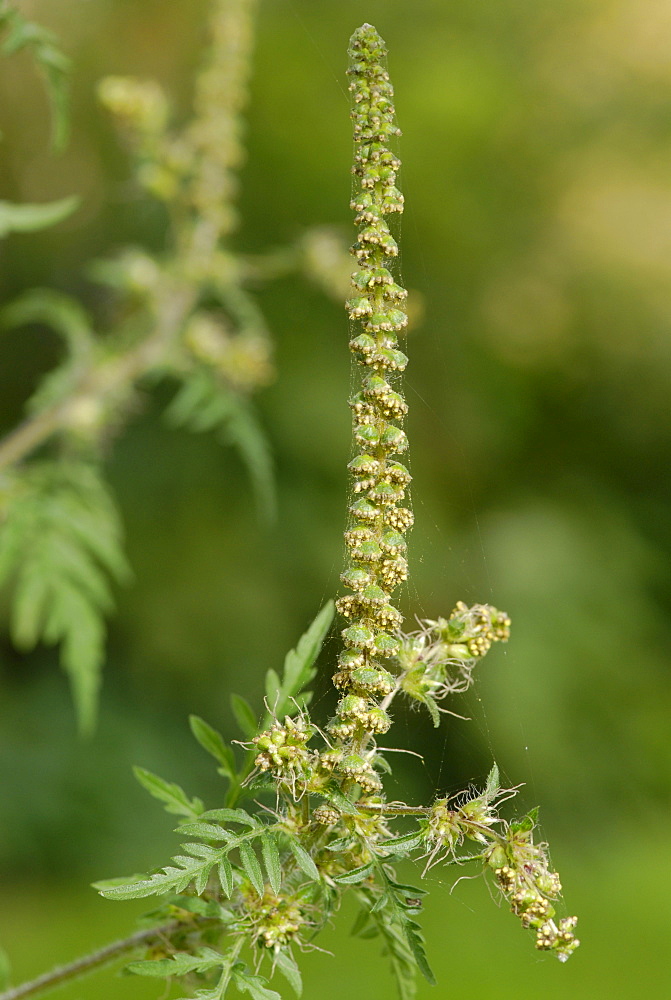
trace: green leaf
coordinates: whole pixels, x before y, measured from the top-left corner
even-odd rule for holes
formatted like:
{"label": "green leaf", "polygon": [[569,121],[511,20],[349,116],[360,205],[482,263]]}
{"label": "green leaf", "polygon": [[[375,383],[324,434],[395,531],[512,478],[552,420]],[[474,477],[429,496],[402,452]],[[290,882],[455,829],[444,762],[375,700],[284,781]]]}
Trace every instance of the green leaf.
{"label": "green leaf", "polygon": [[525,833],[530,832],[536,828],[538,822],[539,808],[537,805],[524,816],[510,822],[510,831],[516,833]]}
{"label": "green leaf", "polygon": [[260,864],[252,847],[246,840],[239,845],[240,858],[242,866],[250,881],[256,890],[259,896],[263,896],[264,892],[264,880],[262,870]]}
{"label": "green leaf", "polygon": [[346,815],[357,815],[358,811],[355,804],[350,801],[340,790],[334,782],[326,788],[322,790],[319,794]]}
{"label": "green leaf", "polygon": [[410,852],[423,843],[424,838],[422,831],[412,831],[412,832],[387,840],[378,842],[377,847],[392,854],[398,854],[403,855]]}
{"label": "green leaf", "polygon": [[224,822],[233,822],[243,824],[252,827],[258,826],[258,821],[242,809],[226,808],[220,808],[218,809],[208,810],[199,815],[202,820],[214,820]]}
{"label": "green leaf", "polygon": [[281,686],[282,701],[276,710],[278,716],[283,716],[288,710],[289,700],[299,694],[302,690],[316,675],[315,663],[332,622],[335,610],[333,602],[329,601],[320,611],[305,633],[300,638],[295,648],[285,656]]}
{"label": "green leaf", "polygon": [[277,502],[272,455],[266,434],[260,424],[256,412],[248,401],[242,397],[238,397],[233,411],[220,436],[223,442],[232,444],[237,450],[248,471],[260,516],[264,522],[271,523],[275,520]]}
{"label": "green leaf", "polygon": [[340,875],[333,876],[333,880],[339,884],[355,884],[364,880],[375,870],[375,862],[370,862],[366,864]]}
{"label": "green leaf", "polygon": [[383,906],[376,905],[371,908],[371,913],[384,943],[385,949],[389,956],[401,1000],[414,1000],[417,988],[416,979],[416,962],[401,925],[394,913],[393,906],[388,897],[383,896],[381,899]]}
{"label": "green leaf", "polygon": [[259,730],[259,721],[248,702],[242,697],[236,694],[231,694],[230,701],[232,710],[236,720],[242,732],[246,737],[251,738],[255,736]]}
{"label": "green leaf", "polygon": [[125,971],[138,975],[153,977],[181,977],[193,972],[205,972],[223,965],[225,956],[208,948],[201,948],[195,956],[185,952],[177,952],[169,958],[154,960],[132,962],[125,966]]}
{"label": "green leaf", "polygon": [[269,882],[275,894],[279,894],[282,880],[282,874],[280,858],[280,853],[273,835],[269,833],[264,833],[261,837],[261,851]]}
{"label": "green leaf", "polygon": [[71,459],[59,461],[35,461],[17,471],[6,487],[3,517],[0,521],[0,584],[9,583],[13,588],[11,629],[14,640],[22,649],[31,649],[38,641],[60,645],[61,664],[69,676],[81,732],[88,734],[94,729],[101,669],[104,658],[105,614],[111,610],[111,582],[124,582],[130,573],[122,548],[121,524],[116,507],[97,468],[87,462]]}
{"label": "green leaf", "polygon": [[[266,699],[273,715],[279,718],[295,713],[296,705],[303,688],[316,676],[315,662],[332,621],[334,613],[334,603],[329,601],[319,613],[308,629],[301,637],[295,649],[290,651],[285,658],[281,680],[275,670],[271,669],[266,672],[265,687]],[[273,717],[268,713],[259,727],[264,729]]]}
{"label": "green leaf", "polygon": [[201,718],[195,715],[190,715],[189,720],[191,731],[200,745],[220,763],[222,772],[228,777],[233,778],[235,774],[235,759],[231,748],[225,744],[222,736],[212,727]]}
{"label": "green leaf", "polygon": [[133,884],[147,877],[144,873],[136,873],[132,875],[108,879],[98,880],[90,884],[93,888],[99,891],[110,889]]}
{"label": "green leaf", "polygon": [[500,779],[498,765],[494,763],[489,773],[486,784],[484,796],[487,801],[490,801],[494,799],[498,793],[500,788]]}
{"label": "green leaf", "polygon": [[416,962],[420,971],[426,980],[431,985],[436,985],[436,979],[428,963],[419,926],[415,921],[408,919],[404,923],[405,934]]}
{"label": "green leaf", "polygon": [[218,866],[218,873],[219,879],[222,889],[227,897],[230,898],[234,887],[233,872],[231,864],[227,857],[222,857]]}
{"label": "green leaf", "polygon": [[52,145],[57,150],[63,149],[67,138],[68,118],[68,99],[70,60],[57,47],[55,35],[50,31],[25,18],[17,8],[0,10],[0,28],[7,27],[9,31],[1,46],[1,50],[4,55],[10,55],[24,48],[29,48],[35,61],[43,73],[52,113]]}
{"label": "green leaf", "polygon": [[236,447],[248,470],[259,510],[264,520],[270,521],[274,518],[276,504],[273,467],[267,440],[248,401],[229,386],[217,380],[210,371],[199,370],[188,375],[165,413],[166,419],[174,426],[181,426],[198,433],[216,430],[221,441]]}
{"label": "green leaf", "polygon": [[147,770],[136,766],[132,769],[135,777],[152,796],[162,802],[167,812],[178,815],[183,815],[189,818],[195,819],[203,813],[203,804],[199,798],[189,799],[184,791],[177,784],[168,782]]}
{"label": "green leaf", "polygon": [[253,1000],[281,1000],[280,994],[268,988],[267,987],[268,980],[261,976],[253,975],[243,968],[236,966],[233,971],[233,976],[236,986],[240,991],[249,993]]}
{"label": "green leaf", "polygon": [[360,936],[370,927],[371,915],[370,908],[366,906],[362,906],[357,915],[350,931],[350,936]]}
{"label": "green leaf", "polygon": [[0,201],[0,238],[4,237],[13,232],[35,232],[49,227],[62,221],[73,213],[80,204],[80,198],[76,196],[69,196],[55,201],[39,204],[16,204],[6,201]]}
{"label": "green leaf", "polygon": [[0,312],[0,320],[3,326],[15,327],[36,323],[43,323],[49,325],[63,337],[71,355],[78,358],[89,356],[94,345],[94,334],[89,316],[78,300],[71,296],[45,288],[34,288],[16,298]]}
{"label": "green leaf", "polygon": [[224,842],[229,841],[234,838],[232,834],[224,830],[219,826],[204,822],[196,822],[192,823],[185,823],[176,828],[175,831],[183,835],[204,838],[202,839]]}
{"label": "green leaf", "polygon": [[204,888],[211,870],[215,864],[219,864],[229,849],[229,845],[217,850],[198,844],[189,844],[184,847],[193,853],[207,852],[205,857],[191,857],[177,854],[172,860],[174,864],[165,867],[159,871],[132,882],[114,885],[105,884],[98,892],[106,898],[124,900],[164,894],[171,892],[182,893],[193,882]]}
{"label": "green leaf", "polygon": [[416,700],[420,701],[427,709],[431,718],[434,728],[439,728],[441,719],[440,714],[436,700],[430,695],[430,694],[426,693],[419,696],[415,696]]}
{"label": "green leaf", "polygon": [[288,951],[280,949],[274,953],[274,960],[277,967],[287,980],[298,997],[302,996],[303,987],[301,975],[298,965]]}
{"label": "green leaf", "polygon": [[319,872],[315,863],[307,851],[292,837],[288,837],[287,842],[299,868],[312,880],[316,881],[320,880]]}
{"label": "green leaf", "polygon": [[279,711],[279,697],[281,690],[281,684],[280,679],[276,671],[271,668],[266,672],[265,683],[265,692],[268,703],[274,713],[279,717],[283,714]]}
{"label": "green leaf", "polygon": [[339,838],[324,845],[325,849],[334,852],[339,852],[351,849],[356,843],[356,839],[352,834],[348,834],[347,836]]}

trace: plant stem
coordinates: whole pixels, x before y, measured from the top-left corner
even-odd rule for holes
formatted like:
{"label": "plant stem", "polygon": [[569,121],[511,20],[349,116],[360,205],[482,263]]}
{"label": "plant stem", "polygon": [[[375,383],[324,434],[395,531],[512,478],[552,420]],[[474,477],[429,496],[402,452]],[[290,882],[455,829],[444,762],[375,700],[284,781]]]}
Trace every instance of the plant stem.
{"label": "plant stem", "polygon": [[[373,812],[379,814],[391,816],[396,815],[411,815],[426,816],[431,812],[431,808],[423,806],[411,806],[404,803],[371,803],[359,804],[356,805],[361,812]],[[0,1000],[4,999],[0,995]]]}
{"label": "plant stem", "polygon": [[165,355],[166,350],[178,335],[194,304],[195,292],[186,285],[174,287],[156,298],[156,325],[150,335],[133,349],[116,357],[107,358],[83,372],[78,385],[67,400],[58,402],[29,418],[0,442],[0,470],[19,461],[61,429],[67,427],[83,400],[93,398],[99,401],[113,398],[123,389],[130,386],[157,366]]}
{"label": "plant stem", "polygon": [[172,921],[163,925],[139,931],[129,937],[115,941],[88,955],[81,957],[66,965],[58,966],[36,978],[0,993],[0,1000],[19,1000],[45,992],[84,975],[132,951],[146,946],[153,941],[168,938],[176,931],[185,927],[180,921]]}

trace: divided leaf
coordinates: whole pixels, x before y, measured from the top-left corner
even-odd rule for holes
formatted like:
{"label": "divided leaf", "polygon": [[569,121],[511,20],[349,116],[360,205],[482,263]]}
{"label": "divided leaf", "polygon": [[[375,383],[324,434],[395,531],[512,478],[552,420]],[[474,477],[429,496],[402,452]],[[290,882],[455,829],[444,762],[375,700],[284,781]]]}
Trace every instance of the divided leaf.
{"label": "divided leaf", "polygon": [[125,971],[133,974],[151,977],[168,977],[183,976],[193,972],[202,973],[221,966],[225,960],[221,954],[203,946],[195,956],[185,952],[176,952],[170,958],[132,962],[125,966]]}
{"label": "divided leaf", "polygon": [[332,880],[340,884],[355,884],[360,882],[367,878],[375,869],[375,862],[370,862],[343,874],[334,876]]}
{"label": "divided leaf", "polygon": [[218,866],[218,876],[223,891],[229,899],[234,888],[233,872],[231,864],[227,857],[223,856],[221,859]]}
{"label": "divided leaf", "polygon": [[484,796],[485,796],[486,801],[491,801],[496,798],[500,788],[500,778],[498,766],[494,763],[487,778]]}
{"label": "divided leaf", "polygon": [[131,574],[122,549],[122,529],[117,509],[97,468],[80,460],[34,462],[16,473],[6,492],[0,532],[0,585],[10,583],[13,587],[11,622],[13,639],[19,648],[29,650],[41,641],[60,645],[60,661],[70,679],[80,730],[90,734],[95,724],[100,674],[104,657],[105,617],[113,605],[111,583],[124,583]]}
{"label": "divided leaf", "polygon": [[258,821],[243,809],[223,808],[204,811],[199,818],[205,820],[216,820],[222,822],[230,822],[239,823],[250,827],[254,827],[259,825]]}
{"label": "divided leaf", "polygon": [[298,866],[311,880],[318,881],[320,880],[319,872],[315,863],[309,854],[293,837],[288,837],[288,844]]}
{"label": "divided leaf", "polygon": [[260,897],[264,895],[264,879],[262,870],[253,848],[249,842],[245,841],[239,845],[239,850],[242,866],[249,879]]}
{"label": "divided leaf", "polygon": [[251,996],[252,1000],[281,1000],[280,994],[272,990],[267,987],[268,981],[265,977],[251,974],[241,965],[234,967],[233,974],[233,978],[238,989],[242,992],[247,992]]}
{"label": "divided leaf", "polygon": [[189,718],[190,727],[193,734],[200,745],[218,761],[220,765],[219,773],[232,779],[235,775],[235,759],[232,749],[224,741],[222,736],[217,731],[201,718],[192,714]]}
{"label": "divided leaf", "polygon": [[251,739],[257,734],[259,727],[258,718],[249,704],[244,698],[236,694],[232,694],[230,699],[231,707],[237,722],[244,736]]}
{"label": "divided leaf", "polygon": [[222,381],[218,381],[212,372],[201,368],[187,376],[165,413],[165,417],[172,426],[180,426],[197,433],[216,431],[222,443],[233,445],[238,451],[248,471],[259,511],[264,520],[269,521],[274,518],[276,503],[274,478],[271,455],[266,437],[248,400]]}
{"label": "divided leaf", "polygon": [[[315,663],[332,622],[335,609],[332,601],[328,601],[299,640],[295,648],[286,655],[281,680],[275,670],[267,670],[265,688],[268,705],[276,717],[280,718],[295,711],[295,702],[301,703],[301,695],[305,704],[303,690],[313,679],[316,675]],[[271,718],[267,716],[260,728],[264,728]]]}
{"label": "divided leaf", "polygon": [[66,142],[68,130],[70,60],[57,46],[55,34],[36,23],[25,18],[15,6],[7,6],[3,5],[0,14],[0,30],[7,28],[8,33],[1,46],[2,55],[7,56],[26,48],[30,49],[35,61],[43,73],[52,114],[52,144],[54,149],[61,151]]}
{"label": "divided leaf", "polygon": [[303,987],[301,974],[298,966],[290,953],[282,949],[278,949],[274,956],[274,960],[277,967],[287,980],[298,997],[302,996]]}
{"label": "divided leaf", "polygon": [[162,802],[166,811],[172,814],[183,815],[191,819],[195,819],[203,813],[204,805],[199,798],[189,799],[184,791],[177,784],[168,782],[147,770],[136,766],[132,769],[135,777],[152,796]]}
{"label": "divided leaf", "polygon": [[280,854],[277,844],[273,836],[269,833],[264,833],[261,838],[261,847],[264,864],[268,875],[268,879],[272,889],[275,894],[279,894],[282,880],[282,874]]}

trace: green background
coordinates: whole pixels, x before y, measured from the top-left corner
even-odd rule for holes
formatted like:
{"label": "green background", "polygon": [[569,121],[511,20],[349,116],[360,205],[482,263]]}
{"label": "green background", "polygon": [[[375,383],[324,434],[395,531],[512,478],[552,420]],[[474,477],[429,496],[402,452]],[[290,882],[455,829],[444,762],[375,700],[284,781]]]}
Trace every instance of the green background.
{"label": "green background", "polygon": [[[433,869],[424,926],[440,986],[419,996],[519,997],[603,998],[664,995],[671,987],[668,933],[671,910],[670,755],[671,447],[671,16],[661,0],[418,0],[410,5],[396,0],[264,0],[260,8],[237,247],[251,253],[286,244],[311,226],[336,225],[350,241],[350,131],[345,72],[347,37],[365,19],[375,24],[388,44],[402,138],[402,269],[419,319],[408,334],[407,392],[416,526],[411,535],[411,581],[402,600],[409,616],[446,614],[458,599],[495,603],[513,617],[512,641],[488,656],[464,715],[433,732],[424,716],[401,712],[388,740],[424,753],[425,763],[398,754],[390,795],[420,801],[482,781],[495,756],[508,783],[524,782],[521,809],[540,802],[542,822],[584,945],[566,967],[543,957],[479,878],[456,885],[454,870]],[[139,411],[109,452],[108,468],[125,520],[134,583],[119,596],[110,639],[99,731],[88,745],[77,740],[66,684],[49,649],[22,656],[10,647],[2,604],[0,766],[1,941],[15,960],[16,981],[127,931],[134,907],[103,901],[85,887],[91,880],[161,864],[175,845],[170,819],[133,782],[129,766],[137,762],[217,804],[217,779],[187,730],[190,711],[237,737],[227,700],[231,688],[258,703],[265,669],[277,665],[325,600],[338,590],[349,442],[347,322],[342,308],[298,276],[258,289],[258,299],[274,335],[277,380],[256,399],[275,457],[280,512],[274,527],[260,526],[241,462],[213,440],[165,429],[160,416],[172,390],[145,390]],[[127,157],[93,93],[97,80],[109,73],[159,78],[173,98],[178,120],[188,114],[192,74],[206,39],[204,1],[45,0],[21,8],[56,31],[74,63],[72,140],[60,158],[49,152],[45,97],[28,57],[0,63],[1,197],[34,202],[80,192],[85,205],[71,220],[44,234],[12,237],[0,249],[2,301],[37,284],[81,295],[104,327],[110,303],[86,277],[86,263],[133,242],[160,251],[165,241],[161,214],[134,186]],[[386,966],[370,944],[347,939],[349,908],[323,942],[335,955],[306,955],[306,997],[382,1000],[394,992]],[[59,357],[58,340],[36,327],[0,336],[0,418],[6,431],[19,421],[24,400]],[[66,997],[158,996],[163,986],[106,974],[68,989]],[[338,640],[327,642],[315,701],[317,718],[325,721],[333,701],[328,682]]]}

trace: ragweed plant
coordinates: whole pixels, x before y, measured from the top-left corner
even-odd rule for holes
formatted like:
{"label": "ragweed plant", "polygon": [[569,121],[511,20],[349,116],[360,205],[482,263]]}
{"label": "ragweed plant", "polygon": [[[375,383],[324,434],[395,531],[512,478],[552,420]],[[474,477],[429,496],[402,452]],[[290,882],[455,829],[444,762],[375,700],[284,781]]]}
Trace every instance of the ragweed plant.
{"label": "ragweed plant", "polygon": [[[399,697],[426,709],[436,727],[446,698],[469,689],[478,665],[494,644],[509,639],[508,615],[492,606],[458,603],[448,616],[419,621],[419,628],[406,633],[393,594],[408,575],[405,534],[413,520],[406,498],[411,475],[398,459],[409,447],[402,424],[408,410],[399,380],[408,360],[397,344],[406,322],[406,293],[394,271],[398,249],[387,220],[403,210],[403,198],[395,183],[400,163],[390,145],[398,135],[383,40],[366,23],[353,34],[349,49],[356,188],[352,201],[359,235],[351,250],[356,262],[347,309],[357,328],[349,344],[361,382],[350,401],[356,455],[349,464],[353,496],[345,538],[349,555],[342,579],[347,591],[335,604],[346,625],[333,681],[340,694],[335,716],[321,730],[307,710],[317,657],[335,610],[329,602],[285,661],[283,672],[267,671],[265,712],[260,722],[248,704],[237,696],[232,703],[244,735],[242,760],[207,722],[192,716],[193,735],[215,759],[228,788],[221,805],[210,809],[175,785],[138,768],[137,779],[179,819],[180,852],[166,865],[145,875],[96,883],[101,895],[112,900],[158,897],[145,929],[84,961],[87,969],[123,952],[145,948],[146,955],[126,967],[132,974],[182,980],[185,994],[204,1000],[222,1000],[231,984],[257,1000],[279,1000],[268,981],[279,971],[300,996],[300,952],[310,949],[348,891],[360,906],[354,934],[378,938],[394,970],[402,1000],[414,997],[417,970],[434,983],[418,921],[425,889],[400,881],[395,865],[407,857],[417,859],[425,872],[437,865],[479,865],[525,928],[534,932],[536,948],[565,961],[577,947],[574,917],[558,917],[554,908],[562,887],[537,830],[537,810],[510,821],[499,809],[517,790],[502,787],[494,765],[482,790],[440,797],[428,805],[389,801],[385,793],[386,751],[377,741],[392,725],[392,707]],[[29,988],[2,996],[6,1000],[38,992]]]}
{"label": "ragweed plant", "polygon": [[[50,289],[30,290],[0,312],[0,324],[8,328],[37,323],[52,327],[63,339],[64,357],[27,403],[27,419],[0,442],[0,585],[11,588],[10,626],[14,644],[26,652],[40,642],[59,645],[61,665],[68,674],[81,730],[90,733],[95,723],[106,630],[115,590],[131,573],[124,554],[122,523],[106,479],[105,459],[113,440],[137,411],[143,390],[160,380],[168,380],[177,390],[164,415],[170,425],[213,434],[237,448],[247,467],[262,515],[273,516],[274,488],[269,446],[249,398],[274,378],[271,335],[249,285],[294,269],[313,277],[324,287],[338,286],[339,252],[331,236],[331,264],[314,267],[313,245],[330,239],[321,229],[304,235],[294,246],[249,259],[237,253],[231,241],[239,221],[236,208],[237,172],[244,158],[242,113],[247,100],[257,0],[212,0],[209,49],[196,76],[193,114],[183,127],[175,127],[168,98],[156,81],[111,77],[100,82],[99,98],[115,119],[133,158],[136,183],[164,207],[167,252],[156,255],[135,246],[90,267],[91,278],[111,288],[117,304],[115,322],[100,336],[93,319],[75,298]],[[0,32],[6,29],[5,53],[30,46],[50,85],[58,141],[64,138],[66,58],[56,49],[51,35],[28,21],[6,0],[0,0]],[[76,208],[76,199],[69,198],[45,205],[16,205],[0,201],[0,237],[11,231],[27,232],[57,222]]]}

